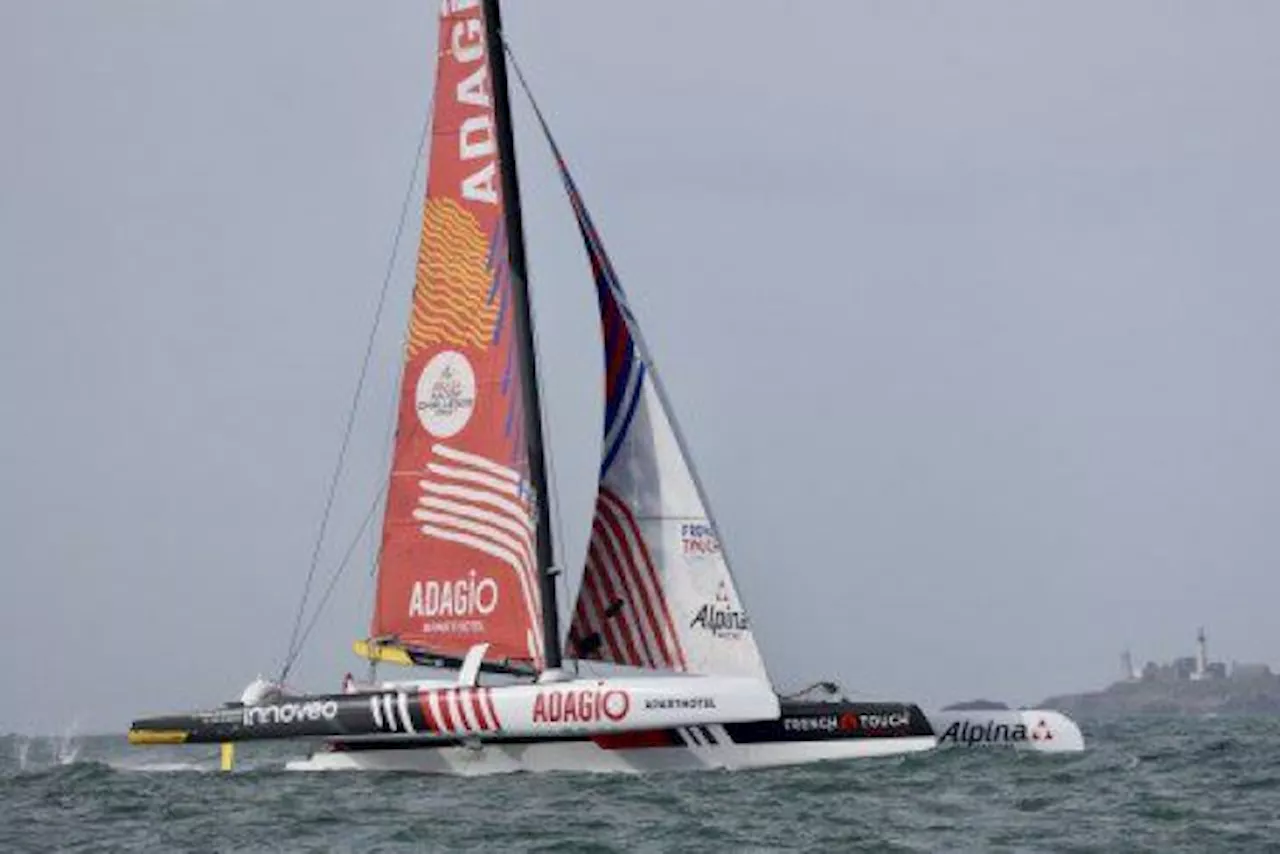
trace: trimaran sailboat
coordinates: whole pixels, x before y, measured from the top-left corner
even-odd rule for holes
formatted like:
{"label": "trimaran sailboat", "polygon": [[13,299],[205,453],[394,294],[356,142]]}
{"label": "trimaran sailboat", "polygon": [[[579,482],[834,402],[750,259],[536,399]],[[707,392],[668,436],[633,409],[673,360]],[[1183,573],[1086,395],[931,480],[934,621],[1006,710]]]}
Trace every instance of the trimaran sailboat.
{"label": "trimaran sailboat", "polygon": [[[292,767],[475,773],[518,770],[634,770],[765,766],[926,750],[937,744],[930,721],[910,703],[808,702],[779,698],[769,679],[708,504],[635,318],[567,167],[547,131],[593,272],[603,333],[605,401],[601,466],[586,564],[563,650],[559,625],[541,415],[503,42],[497,0],[447,0],[442,4],[429,172],[370,636],[356,649],[373,660],[457,670],[450,680],[383,682],[330,694],[292,695],[275,683],[255,682],[240,701],[214,710],[136,720],[129,734],[133,743],[224,743],[247,740],[322,737],[321,748]],[[565,658],[630,667],[603,678],[583,678],[563,666]]]}

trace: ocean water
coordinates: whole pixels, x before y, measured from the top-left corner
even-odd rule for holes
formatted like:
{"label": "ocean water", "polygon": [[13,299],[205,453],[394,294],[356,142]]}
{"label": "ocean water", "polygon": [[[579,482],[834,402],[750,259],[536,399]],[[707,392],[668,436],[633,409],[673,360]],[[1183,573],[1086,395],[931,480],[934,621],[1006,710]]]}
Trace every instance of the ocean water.
{"label": "ocean water", "polygon": [[0,737],[0,851],[597,851],[1080,851],[1280,851],[1280,718],[1148,719],[1081,721],[1090,749],[1074,757],[1037,755],[1004,749],[953,749],[900,758],[851,761],[777,770],[649,775],[514,775],[472,779],[360,773],[305,774],[282,771],[283,761],[303,751],[289,744],[240,745],[236,773],[218,773],[215,748],[130,748],[121,737],[54,738]]}

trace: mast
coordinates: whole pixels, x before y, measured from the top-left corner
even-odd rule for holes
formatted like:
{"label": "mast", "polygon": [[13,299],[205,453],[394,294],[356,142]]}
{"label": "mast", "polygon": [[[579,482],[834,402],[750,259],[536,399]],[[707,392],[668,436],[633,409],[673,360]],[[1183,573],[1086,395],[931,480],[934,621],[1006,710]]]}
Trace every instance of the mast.
{"label": "mast", "polygon": [[551,496],[547,484],[541,410],[532,319],[528,294],[528,279],[516,162],[500,11],[498,0],[483,0],[487,57],[491,74],[498,145],[499,166],[515,315],[514,321],[521,353],[521,379],[528,430],[528,464],[535,492],[536,532],[536,555],[542,604],[546,669],[559,668],[562,663],[550,517]]}

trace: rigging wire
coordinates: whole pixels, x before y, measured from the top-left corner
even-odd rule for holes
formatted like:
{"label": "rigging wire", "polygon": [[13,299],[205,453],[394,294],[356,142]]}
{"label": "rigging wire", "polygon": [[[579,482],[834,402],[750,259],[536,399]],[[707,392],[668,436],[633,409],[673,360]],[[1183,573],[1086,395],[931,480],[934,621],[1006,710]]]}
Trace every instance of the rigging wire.
{"label": "rigging wire", "polygon": [[434,93],[430,100],[417,143],[410,178],[402,202],[399,219],[394,235],[391,249],[356,385],[348,412],[339,452],[328,490],[319,528],[284,661],[277,681],[283,684],[300,651],[299,635],[324,540],[354,427],[359,401],[368,373],[373,351],[408,214],[434,110]]}
{"label": "rigging wire", "polygon": [[373,499],[355,536],[339,564],[332,574],[326,587],[318,602],[310,620],[298,638],[295,660],[305,646],[305,642],[317,623],[338,581],[349,563],[371,522],[376,516],[376,512],[384,500],[386,492],[385,485],[381,485],[375,493]]}

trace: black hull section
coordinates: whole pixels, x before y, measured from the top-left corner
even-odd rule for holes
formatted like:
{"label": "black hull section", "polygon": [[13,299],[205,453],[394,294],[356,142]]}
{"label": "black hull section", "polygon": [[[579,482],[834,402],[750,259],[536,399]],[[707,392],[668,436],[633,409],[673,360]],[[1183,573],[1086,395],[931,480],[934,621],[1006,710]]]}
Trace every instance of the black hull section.
{"label": "black hull section", "polygon": [[129,741],[136,744],[211,743],[298,738],[372,735],[387,732],[386,715],[409,717],[410,723],[425,731],[426,726],[417,703],[399,705],[393,702],[377,703],[377,717],[370,697],[395,697],[394,692],[380,695],[357,694],[314,695],[285,698],[274,703],[251,706],[228,704],[220,709],[134,720],[129,733]]}

